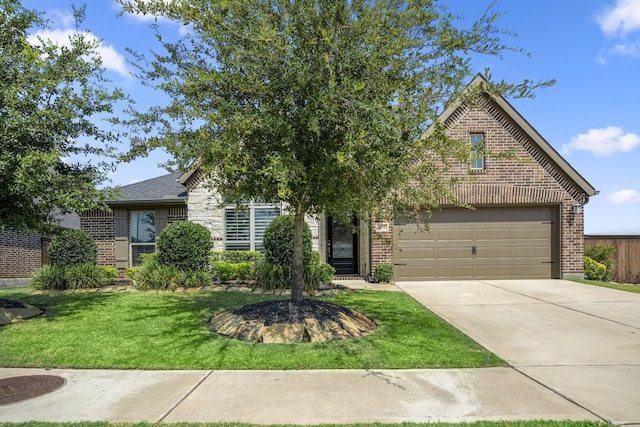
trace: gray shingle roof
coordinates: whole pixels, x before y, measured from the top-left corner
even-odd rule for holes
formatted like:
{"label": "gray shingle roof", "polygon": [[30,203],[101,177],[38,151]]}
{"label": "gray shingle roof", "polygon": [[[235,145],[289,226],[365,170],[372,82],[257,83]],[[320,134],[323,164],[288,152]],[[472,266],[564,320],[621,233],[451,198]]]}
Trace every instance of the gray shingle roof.
{"label": "gray shingle roof", "polygon": [[119,188],[122,195],[119,199],[109,202],[109,204],[157,203],[184,203],[187,198],[187,189],[177,181],[182,174],[177,172],[120,187]]}

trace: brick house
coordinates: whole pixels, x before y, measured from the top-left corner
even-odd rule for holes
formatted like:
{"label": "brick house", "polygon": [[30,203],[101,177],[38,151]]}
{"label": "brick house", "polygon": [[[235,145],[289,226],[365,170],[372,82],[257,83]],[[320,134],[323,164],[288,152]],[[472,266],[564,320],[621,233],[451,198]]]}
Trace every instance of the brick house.
{"label": "brick house", "polygon": [[[47,248],[51,238],[37,233],[23,233],[10,230],[0,231],[0,279],[26,278],[30,278],[34,272],[43,266],[47,261]],[[61,229],[80,229],[80,217],[75,214],[68,214],[66,215],[59,215],[59,225]]]}
{"label": "brick house", "polygon": [[[460,178],[473,177],[455,187],[458,200],[473,206],[473,210],[458,208],[442,199],[441,209],[431,213],[429,231],[411,222],[374,220],[368,227],[363,220],[358,235],[351,228],[326,217],[307,218],[312,230],[314,248],[320,252],[322,259],[334,266],[338,275],[367,276],[378,263],[394,263],[396,280],[504,279],[513,278],[567,278],[583,276],[584,220],[583,206],[596,192],[505,99],[482,94],[473,106],[452,106],[440,115],[450,137],[474,144],[482,142],[489,151],[515,150],[516,159],[480,158],[450,169],[451,175]],[[124,198],[110,203],[114,213],[93,212],[82,216],[82,227],[98,240],[101,263],[123,267],[136,264],[135,255],[153,250],[155,237],[166,223],[185,219],[205,225],[211,232],[215,250],[261,250],[262,233],[269,222],[283,211],[280,204],[252,203],[242,210],[219,204],[216,196],[205,189],[196,169],[181,175],[171,174],[123,187]],[[470,85],[479,85],[486,81],[478,74]]]}

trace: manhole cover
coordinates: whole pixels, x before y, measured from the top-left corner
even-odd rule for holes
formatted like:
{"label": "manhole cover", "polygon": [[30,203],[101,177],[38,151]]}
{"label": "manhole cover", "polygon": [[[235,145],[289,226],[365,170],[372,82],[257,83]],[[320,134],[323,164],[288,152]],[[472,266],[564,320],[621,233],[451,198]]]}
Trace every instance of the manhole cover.
{"label": "manhole cover", "polygon": [[23,376],[6,378],[0,379],[0,405],[7,405],[43,395],[53,391],[63,386],[67,381],[63,378],[58,376],[48,375],[32,375],[30,376]]}

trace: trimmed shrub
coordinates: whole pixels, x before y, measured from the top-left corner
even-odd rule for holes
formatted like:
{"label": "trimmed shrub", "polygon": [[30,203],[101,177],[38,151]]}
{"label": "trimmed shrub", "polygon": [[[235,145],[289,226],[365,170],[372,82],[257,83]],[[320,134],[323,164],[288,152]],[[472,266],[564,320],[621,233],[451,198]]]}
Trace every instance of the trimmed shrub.
{"label": "trimmed shrub", "polygon": [[585,246],[585,256],[586,256],[599,263],[604,265],[606,269],[606,272],[601,281],[612,281],[615,274],[614,268],[614,264],[612,259],[614,252],[615,248],[612,246],[606,246],[594,245],[592,246]]}
{"label": "trimmed shrub", "polygon": [[65,278],[65,289],[81,289],[100,288],[109,282],[105,274],[105,270],[101,267],[94,264],[86,263],[65,268],[64,276]]}
{"label": "trimmed shrub", "polygon": [[41,290],[57,290],[98,288],[113,283],[115,276],[113,278],[109,276],[110,272],[104,267],[89,263],[70,266],[46,265],[34,273],[32,278],[31,285],[34,289]]}
{"label": "trimmed shrub", "polygon": [[165,266],[170,266],[182,271],[195,271],[207,268],[209,265],[209,261],[212,245],[211,235],[207,228],[201,225],[186,221],[179,221],[167,225],[161,232],[157,242],[158,264]]}
{"label": "trimmed shrub", "polygon": [[187,272],[178,271],[178,276],[176,281],[179,287],[190,288],[197,288],[207,286],[212,283],[212,276],[208,271],[204,270],[197,271],[185,271]]}
{"label": "trimmed shrub", "polygon": [[32,276],[31,285],[35,290],[61,290],[66,288],[65,279],[65,267],[52,265],[46,265],[35,271]]}
{"label": "trimmed shrub", "polygon": [[251,279],[253,275],[254,265],[250,262],[238,262],[218,261],[213,263],[212,269],[214,277],[221,282],[225,282],[231,280],[242,280]]}
{"label": "trimmed shrub", "polygon": [[[265,260],[256,262],[254,275],[258,286],[267,289],[290,289],[291,267],[273,264]],[[320,253],[313,251],[311,257],[311,261],[304,267],[303,280],[303,289],[306,291],[315,290],[319,287],[330,283],[335,273],[335,269],[328,264],[320,261]]]}
{"label": "trimmed shrub", "polygon": [[140,266],[134,269],[127,269],[127,273],[134,281],[136,288],[140,290],[150,290],[173,291],[180,287],[187,288],[196,288],[210,285],[212,282],[212,276],[207,270],[189,271],[182,271],[173,266],[167,265],[163,265],[158,262],[158,253],[146,255]]}
{"label": "trimmed shrub", "polygon": [[585,278],[589,280],[603,281],[607,273],[606,266],[594,260],[587,256],[584,256],[584,268]]}
{"label": "trimmed shrub", "polygon": [[[295,219],[293,215],[281,215],[276,218],[266,227],[263,237],[263,245],[265,249],[265,260],[270,263],[281,266],[290,266],[292,262],[293,252],[294,228],[294,223]],[[305,222],[303,234],[303,249],[304,265],[308,264],[311,260],[313,251],[311,242],[312,236],[309,226]]]}
{"label": "trimmed shrub", "polygon": [[212,258],[213,262],[224,261],[234,263],[241,263],[246,262],[253,263],[264,258],[264,256],[261,252],[257,251],[252,251],[230,250],[231,251],[212,252]]}
{"label": "trimmed shrub", "polygon": [[174,266],[161,265],[157,260],[157,256],[151,256],[146,258],[138,269],[136,270],[133,278],[137,289],[144,290],[174,290],[179,287],[178,280],[178,271]]}
{"label": "trimmed shrub", "polygon": [[335,274],[335,268],[328,264],[323,262],[317,262],[319,263],[312,264],[306,267],[304,273],[304,289],[317,289],[318,287],[330,284]]}
{"label": "trimmed shrub", "polygon": [[61,266],[66,267],[83,264],[96,264],[97,256],[97,245],[90,235],[82,230],[71,229],[63,231],[52,239],[47,249],[49,264],[53,266]]}
{"label": "trimmed shrub", "polygon": [[118,273],[118,269],[116,267],[110,266],[101,266],[104,272],[105,278],[107,283],[112,284],[114,284],[113,283],[117,277]]}
{"label": "trimmed shrub", "polygon": [[375,282],[380,283],[389,283],[393,280],[394,272],[394,265],[387,263],[380,263],[375,266],[374,271],[374,278]]}

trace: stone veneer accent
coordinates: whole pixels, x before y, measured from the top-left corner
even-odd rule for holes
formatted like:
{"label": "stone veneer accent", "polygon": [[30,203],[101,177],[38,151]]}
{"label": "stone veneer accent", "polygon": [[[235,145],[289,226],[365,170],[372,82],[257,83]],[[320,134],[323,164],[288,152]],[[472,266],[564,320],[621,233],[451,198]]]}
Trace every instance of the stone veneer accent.
{"label": "stone veneer accent", "polygon": [[43,257],[43,237],[38,234],[28,234],[15,232],[10,230],[0,232],[0,278],[29,278],[38,269],[42,267]]}
{"label": "stone veneer accent", "polygon": [[[485,135],[486,148],[491,151],[498,152],[514,149],[517,159],[507,159],[485,158],[485,169],[478,171],[471,171],[468,164],[452,165],[447,172],[449,176],[461,180],[455,191],[459,201],[474,206],[536,205],[558,207],[560,212],[561,270],[562,277],[579,277],[583,275],[584,225],[584,213],[571,214],[572,205],[585,203],[585,195],[509,117],[487,97],[483,96],[477,106],[458,108],[445,123],[449,136],[454,139],[470,141],[470,133],[481,133]],[[393,242],[393,225],[383,221],[373,221],[374,228],[384,229],[372,242],[372,269],[379,263],[386,262],[393,263],[393,247],[387,242]],[[452,206],[450,201],[440,200],[441,207]]]}
{"label": "stone veneer accent", "polygon": [[[188,220],[202,225],[210,230],[215,251],[223,251],[225,247],[224,236],[225,238],[224,207],[220,207],[220,195],[213,193],[207,185],[205,180],[199,179],[195,187],[189,190],[188,203],[187,201]],[[312,216],[307,215],[305,219],[310,228],[312,235],[312,248],[317,251],[319,246],[319,222],[317,218]]]}
{"label": "stone veneer accent", "polygon": [[211,233],[213,244],[214,251],[224,251],[224,208],[220,206],[219,197],[211,192],[204,182],[200,181],[197,186],[189,190],[187,204],[188,220],[195,223],[205,226]]}

